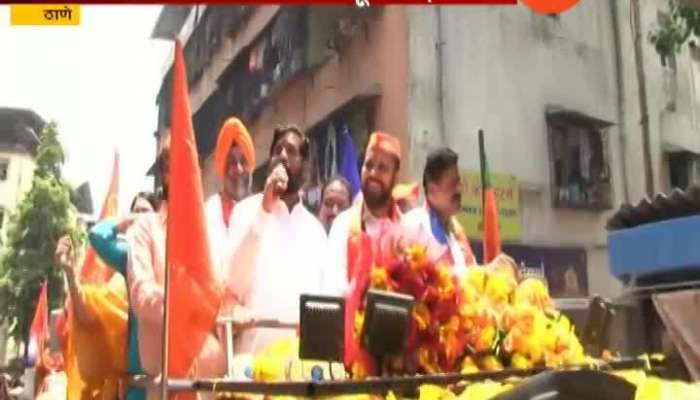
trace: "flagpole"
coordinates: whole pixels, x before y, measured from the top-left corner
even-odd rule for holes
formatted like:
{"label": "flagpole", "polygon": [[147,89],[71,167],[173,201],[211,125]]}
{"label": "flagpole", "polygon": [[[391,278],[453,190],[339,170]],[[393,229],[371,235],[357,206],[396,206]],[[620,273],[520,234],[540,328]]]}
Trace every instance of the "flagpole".
{"label": "flagpole", "polygon": [[486,170],[485,147],[484,140],[484,136],[483,129],[479,129],[478,132],[479,160],[480,158],[480,172],[482,191],[482,219],[485,211],[485,196]]}
{"label": "flagpole", "polygon": [[166,258],[164,278],[164,306],[163,323],[162,346],[161,352],[162,357],[161,376],[161,400],[168,400],[168,364],[169,354],[168,350],[169,344],[169,336],[168,331],[170,315],[169,308],[169,281],[170,269],[167,260],[167,249],[166,252]]}

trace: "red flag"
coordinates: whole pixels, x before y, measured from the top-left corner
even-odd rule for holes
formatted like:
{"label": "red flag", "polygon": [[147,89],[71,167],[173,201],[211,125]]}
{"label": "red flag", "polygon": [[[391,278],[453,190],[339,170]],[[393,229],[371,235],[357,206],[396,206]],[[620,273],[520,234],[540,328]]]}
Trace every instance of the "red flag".
{"label": "red flag", "polygon": [[29,333],[27,353],[27,364],[30,366],[41,363],[49,333],[48,318],[47,282],[42,282],[39,296]]}
{"label": "red flag", "polygon": [[166,305],[169,310],[168,339],[168,374],[173,377],[182,377],[187,374],[200,351],[207,336],[214,330],[221,299],[221,289],[214,277],[204,216],[203,194],[199,164],[191,117],[187,79],[181,43],[176,40],[173,82],[170,156],[167,232],[168,296]]}
{"label": "red flag", "polygon": [[[105,283],[112,277],[114,270],[106,266],[103,262],[96,254],[90,245],[88,246],[80,275],[81,281],[92,283]],[[117,215],[118,200],[119,166],[119,154],[115,149],[111,181],[99,215],[100,220]]]}
{"label": "red flag", "polygon": [[501,253],[501,241],[500,236],[498,211],[494,188],[492,187],[490,174],[488,168],[484,146],[483,131],[479,130],[479,153],[481,165],[481,173],[483,200],[482,206],[483,224],[483,263],[485,264],[491,261]]}

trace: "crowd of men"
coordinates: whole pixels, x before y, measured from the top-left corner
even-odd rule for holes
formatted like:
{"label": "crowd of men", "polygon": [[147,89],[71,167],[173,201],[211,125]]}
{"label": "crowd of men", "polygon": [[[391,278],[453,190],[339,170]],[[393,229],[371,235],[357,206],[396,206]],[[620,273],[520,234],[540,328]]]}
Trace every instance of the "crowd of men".
{"label": "crowd of men", "polygon": [[[309,162],[309,138],[296,126],[285,126],[275,129],[269,152],[269,169],[262,193],[250,193],[252,171],[256,166],[256,156],[251,135],[240,120],[231,117],[222,125],[214,155],[215,169],[222,189],[206,200],[205,209],[211,255],[216,278],[225,289],[221,314],[232,315],[238,327],[248,327],[254,319],[273,319],[289,322],[298,322],[300,294],[321,294],[347,296],[359,285],[366,285],[357,271],[366,270],[373,257],[365,252],[384,235],[399,230],[408,232],[428,246],[429,256],[452,264],[454,274],[459,275],[476,262],[464,232],[454,218],[461,208],[462,185],[458,170],[458,154],[447,148],[436,150],[427,157],[422,182],[425,205],[415,205],[420,187],[398,185],[402,154],[399,140],[386,132],[374,132],[370,136],[361,170],[361,192],[352,199],[350,185],[343,177],[334,177],[324,183],[318,210],[310,210],[303,204],[305,171]],[[89,230],[90,245],[116,273],[102,290],[126,302],[116,306],[128,319],[123,330],[104,325],[110,320],[100,314],[112,311],[94,307],[89,289],[77,279],[75,255],[69,238],[61,238],[56,250],[56,263],[65,271],[75,323],[105,335],[122,336],[124,340],[113,342],[126,347],[127,351],[98,354],[104,365],[114,365],[114,370],[92,375],[83,368],[74,369],[79,378],[72,377],[66,360],[69,398],[114,398],[118,396],[130,399],[156,398],[156,393],[136,388],[123,376],[144,374],[157,377],[161,372],[161,355],[163,331],[165,261],[168,211],[169,143],[166,139],[158,159],[164,195],[160,202],[147,192],[136,195],[128,216],[101,221]],[[223,338],[213,329],[193,366],[192,377],[222,377],[226,368]],[[235,352],[256,354],[281,338],[297,335],[295,330],[253,328],[241,330],[235,337]],[[108,386],[124,388],[120,393],[109,390]],[[77,355],[78,363],[87,359]]]}

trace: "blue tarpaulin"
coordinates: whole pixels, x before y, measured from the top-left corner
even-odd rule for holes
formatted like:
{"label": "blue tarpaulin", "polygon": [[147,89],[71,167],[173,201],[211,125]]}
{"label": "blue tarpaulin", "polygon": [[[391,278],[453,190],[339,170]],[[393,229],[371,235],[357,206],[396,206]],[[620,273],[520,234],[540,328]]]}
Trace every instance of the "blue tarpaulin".
{"label": "blue tarpaulin", "polygon": [[608,233],[609,261],[611,273],[618,278],[639,277],[662,273],[680,272],[691,270],[700,271],[700,216],[690,216],[641,225],[631,228],[612,231]]}

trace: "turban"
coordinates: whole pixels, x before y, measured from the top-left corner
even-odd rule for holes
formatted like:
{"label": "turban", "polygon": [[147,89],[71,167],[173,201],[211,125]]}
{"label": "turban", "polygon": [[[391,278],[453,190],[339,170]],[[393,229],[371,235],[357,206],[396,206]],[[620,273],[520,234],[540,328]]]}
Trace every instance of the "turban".
{"label": "turban", "polygon": [[381,151],[389,154],[394,156],[400,160],[401,158],[401,148],[400,141],[395,137],[386,133],[382,132],[374,132],[370,137],[368,145],[366,150]]}
{"label": "turban", "polygon": [[414,182],[414,183],[397,184],[394,188],[392,192],[392,196],[394,200],[409,199],[413,200],[417,200],[420,195],[420,188],[418,184]]}
{"label": "turban", "polygon": [[238,118],[232,117],[225,121],[219,133],[215,151],[215,170],[218,176],[222,179],[226,176],[226,172],[228,155],[232,146],[237,145],[242,152],[246,163],[245,168],[249,173],[256,167],[254,144],[247,129]]}

